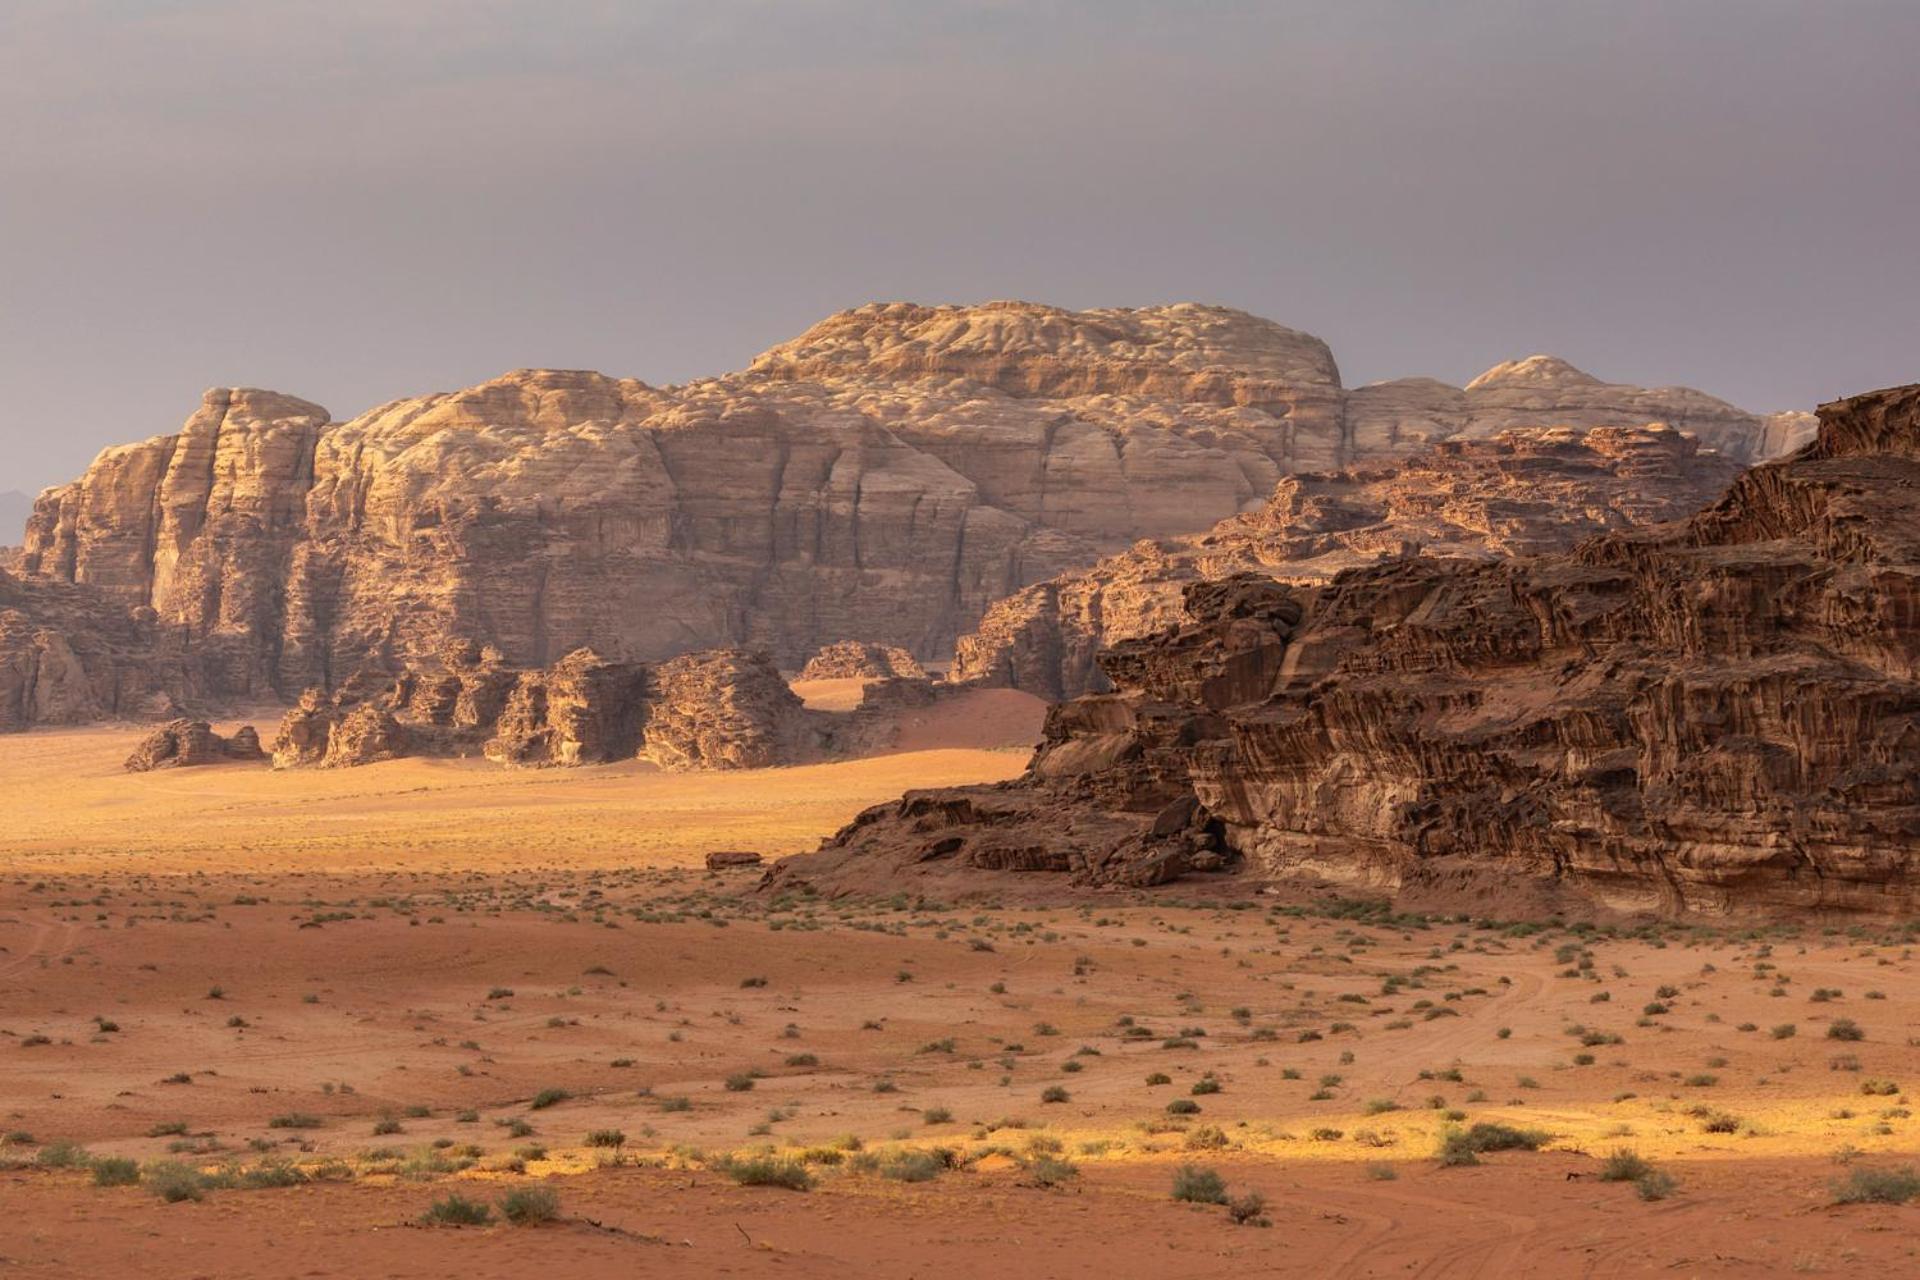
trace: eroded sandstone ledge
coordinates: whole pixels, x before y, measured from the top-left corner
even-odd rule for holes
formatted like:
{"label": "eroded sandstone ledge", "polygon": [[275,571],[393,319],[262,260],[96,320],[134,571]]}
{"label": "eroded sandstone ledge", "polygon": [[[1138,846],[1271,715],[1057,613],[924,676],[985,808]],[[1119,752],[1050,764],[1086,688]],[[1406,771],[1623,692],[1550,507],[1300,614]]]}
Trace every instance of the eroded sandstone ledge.
{"label": "eroded sandstone ledge", "polygon": [[1289,586],[1255,573],[1186,585],[1182,624],[1113,646],[1098,659],[1115,690],[1057,705],[1027,776],[1015,783],[917,793],[865,813],[815,853],[786,860],[768,872],[768,888],[864,893],[926,884],[944,894],[993,885],[993,870],[1061,871],[1090,884],[1152,884],[1218,864],[1257,879],[1308,879],[1500,913],[1520,902],[1660,913],[1911,915],[1920,905],[1920,385],[1876,392],[1822,407],[1817,441],[1792,457],[1750,469],[1715,503],[1685,521],[1598,535],[1565,552],[1497,560],[1413,557],[1340,573],[1322,587]]}

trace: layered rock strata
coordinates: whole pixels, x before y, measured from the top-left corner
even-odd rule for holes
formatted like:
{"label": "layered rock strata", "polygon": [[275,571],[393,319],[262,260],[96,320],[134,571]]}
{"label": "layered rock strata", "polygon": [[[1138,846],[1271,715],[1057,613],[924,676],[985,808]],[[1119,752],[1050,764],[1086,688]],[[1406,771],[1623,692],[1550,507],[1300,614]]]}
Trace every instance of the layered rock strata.
{"label": "layered rock strata", "polygon": [[402,757],[482,756],[504,765],[527,767],[586,765],[640,759],[670,770],[765,768],[883,752],[891,748],[906,713],[968,692],[921,678],[890,678],[872,682],[858,707],[845,713],[808,710],[766,653],[735,649],[696,652],[658,663],[617,662],[583,648],[546,668],[516,668],[494,648],[454,643],[433,660],[390,678],[374,674],[350,680],[334,691],[310,688],[284,718],[271,746],[275,767],[349,767]]}
{"label": "layered rock strata", "polygon": [[1520,902],[1673,914],[1910,916],[1920,904],[1920,385],[1873,393],[1822,407],[1818,437],[1803,453],[1746,471],[1720,500],[1686,521],[1600,534],[1566,552],[1492,561],[1413,557],[1344,572],[1322,587],[1294,587],[1254,575],[1188,585],[1182,625],[1114,646],[1100,661],[1117,690],[1059,706],[1027,777],[1010,785],[920,793],[864,814],[817,853],[776,865],[768,884],[833,892],[896,888],[919,879],[981,884],[980,871],[1005,866],[1068,871],[1089,882],[1153,882],[1216,852],[1257,878],[1311,880],[1499,913]]}
{"label": "layered rock strata", "polygon": [[[368,669],[396,675],[462,637],[484,637],[518,668],[543,667],[584,646],[618,662],[649,662],[711,648],[769,649],[787,667],[826,643],[855,638],[929,657],[944,655],[996,599],[1144,539],[1176,537],[1257,505],[1282,477],[1397,457],[1438,434],[1488,435],[1490,422],[1573,420],[1580,428],[1668,419],[1740,458],[1763,448],[1769,425],[1700,393],[1603,385],[1558,362],[1529,361],[1460,391],[1467,408],[1439,413],[1409,395],[1346,391],[1321,340],[1238,311],[1193,305],[1075,312],[1015,302],[973,307],[867,306],[835,316],[731,375],[667,388],[581,371],[525,370],[461,391],[397,401],[340,424],[311,402],[254,389],[214,389],[179,433],[105,451],[79,480],[38,499],[18,562],[24,578],[85,588],[108,607],[145,613],[191,655],[192,670],[160,685],[215,703],[290,697]],[[122,686],[125,676],[86,669],[92,687]]]}
{"label": "layered rock strata", "polygon": [[1223,521],[1204,534],[1168,541],[1144,541],[1123,553],[1016,593],[990,607],[978,630],[959,641],[953,679],[1016,687],[1056,701],[1110,688],[1095,656],[1116,641],[1147,635],[1181,621],[1182,591],[1190,582],[1255,572],[1300,585],[1322,584],[1348,568],[1418,555],[1492,560],[1566,549],[1585,536],[1677,518],[1695,511],[1722,491],[1742,468],[1724,455],[1701,448],[1696,438],[1663,426],[1507,431],[1487,439],[1444,441],[1392,464],[1284,478],[1261,509]]}
{"label": "layered rock strata", "polygon": [[156,728],[144,738],[125,762],[124,767],[128,772],[146,772],[163,768],[199,766],[237,761],[262,763],[267,759],[253,726],[242,726],[230,738],[218,735],[206,721],[175,719]]}

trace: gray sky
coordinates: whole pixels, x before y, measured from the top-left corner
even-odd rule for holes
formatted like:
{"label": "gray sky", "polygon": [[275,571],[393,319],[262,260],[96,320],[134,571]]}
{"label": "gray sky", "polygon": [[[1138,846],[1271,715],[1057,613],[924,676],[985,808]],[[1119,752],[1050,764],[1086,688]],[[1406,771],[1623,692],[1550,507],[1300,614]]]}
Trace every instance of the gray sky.
{"label": "gray sky", "polygon": [[320,401],[341,418],[396,396],[461,386],[520,365],[592,367],[662,383],[727,370],[833,310],[875,299],[962,301],[1017,297],[1077,306],[1193,300],[1237,305],[1327,338],[1349,383],[1419,373],[1461,382],[1499,359],[1550,350],[1614,381],[1687,382],[1762,411],[1920,377],[1920,7],[1908,0],[1397,0],[1162,0],[0,0],[0,489],[30,490],[75,475],[101,445],[175,429],[207,384],[262,384]]}

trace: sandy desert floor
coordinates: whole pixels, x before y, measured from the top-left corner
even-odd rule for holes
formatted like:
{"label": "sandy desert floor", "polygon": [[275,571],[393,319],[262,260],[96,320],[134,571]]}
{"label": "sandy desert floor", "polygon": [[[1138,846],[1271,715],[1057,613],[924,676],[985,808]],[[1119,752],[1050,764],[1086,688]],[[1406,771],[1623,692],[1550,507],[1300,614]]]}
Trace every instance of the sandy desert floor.
{"label": "sandy desert floor", "polygon": [[[228,767],[128,778],[117,767],[129,734],[94,731],[0,739],[0,1275],[34,1276],[668,1276],[1209,1276],[1912,1275],[1920,1272],[1920,1207],[1841,1201],[1914,1164],[1920,1139],[1904,1087],[1920,1078],[1913,929],[1580,928],[1418,918],[1311,894],[1261,895],[1228,881],[1052,900],[825,902],[755,895],[756,872],[711,874],[690,865],[707,848],[798,849],[901,786],[1017,773],[1023,754],[948,745],[844,765],[686,779],[624,767],[554,775],[407,762],[338,774],[274,775]],[[527,1188],[554,1193],[551,1222],[427,1227],[421,1216],[454,1195],[489,1208]],[[1183,1165],[1218,1174],[1230,1197],[1264,1196],[1244,1227],[1221,1205],[1172,1198]],[[1521,1145],[1451,1166],[1436,1157],[1447,1137],[1481,1124]],[[1627,1148],[1656,1170],[1640,1182],[1603,1180],[1608,1155]]]}

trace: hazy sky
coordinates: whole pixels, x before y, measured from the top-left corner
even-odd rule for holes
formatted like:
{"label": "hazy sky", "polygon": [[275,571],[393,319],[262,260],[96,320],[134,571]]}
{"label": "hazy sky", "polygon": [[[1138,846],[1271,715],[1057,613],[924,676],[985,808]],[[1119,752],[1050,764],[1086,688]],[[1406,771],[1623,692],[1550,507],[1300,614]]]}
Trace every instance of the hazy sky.
{"label": "hazy sky", "polygon": [[392,397],[464,385],[516,366],[592,367],[662,383],[729,369],[833,310],[874,299],[962,301],[1017,297],[1077,306],[1196,300],[1237,305],[1327,338],[1350,384],[1416,373],[1462,381],[1495,361],[1546,349],[1616,381],[1693,384],[1760,411],[1920,377],[1920,4],[1910,0],[1426,0],[1162,0],[0,0],[0,489],[32,489],[74,475],[101,445],[176,429],[206,384],[261,384],[318,400],[342,418]]}

